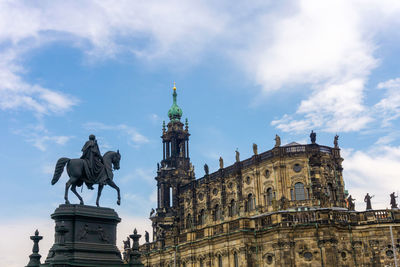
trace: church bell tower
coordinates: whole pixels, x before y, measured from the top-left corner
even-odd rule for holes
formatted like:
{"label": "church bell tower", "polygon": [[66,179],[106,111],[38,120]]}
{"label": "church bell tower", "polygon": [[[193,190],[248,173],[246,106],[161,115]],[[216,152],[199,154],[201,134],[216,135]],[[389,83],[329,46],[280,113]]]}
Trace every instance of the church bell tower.
{"label": "church bell tower", "polygon": [[177,95],[175,83],[172,92],[173,102],[171,107],[168,112],[168,116],[170,120],[167,125],[163,122],[162,134],[163,154],[161,162],[161,167],[158,163],[157,177],[155,177],[157,184],[157,188],[158,200],[156,212],[152,217],[155,239],[159,239],[168,232],[172,232],[174,223],[178,220],[179,194],[179,188],[187,184],[191,181],[195,179],[192,165],[189,156],[189,142],[188,121],[186,118],[185,123],[181,123],[182,110],[177,104]]}

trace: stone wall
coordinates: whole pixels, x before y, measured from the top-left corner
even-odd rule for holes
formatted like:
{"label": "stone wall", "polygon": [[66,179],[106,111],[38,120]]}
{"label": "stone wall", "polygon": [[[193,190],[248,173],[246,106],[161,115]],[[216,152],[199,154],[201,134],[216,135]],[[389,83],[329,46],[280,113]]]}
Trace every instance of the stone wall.
{"label": "stone wall", "polygon": [[[192,230],[186,233],[177,246],[158,247],[156,243],[151,243],[148,248],[142,247],[142,262],[147,266],[174,266],[174,260],[180,266],[218,266],[220,260],[223,266],[235,266],[235,258],[237,258],[237,266],[387,266],[394,266],[394,252],[400,261],[398,248],[400,247],[400,213],[396,210],[385,210],[362,212],[339,211],[332,209],[321,209],[316,211],[290,212],[277,212],[266,215],[249,217]],[[390,226],[392,226],[394,249],[392,245]]]}

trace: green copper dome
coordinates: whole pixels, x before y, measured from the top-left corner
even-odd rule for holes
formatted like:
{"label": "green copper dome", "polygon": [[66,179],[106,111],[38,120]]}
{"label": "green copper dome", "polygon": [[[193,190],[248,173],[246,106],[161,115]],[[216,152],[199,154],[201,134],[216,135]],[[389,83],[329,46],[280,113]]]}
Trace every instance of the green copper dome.
{"label": "green copper dome", "polygon": [[181,109],[177,104],[177,96],[175,84],[174,82],[173,93],[173,103],[171,107],[168,112],[168,117],[169,117],[171,121],[180,121],[182,114],[183,113]]}

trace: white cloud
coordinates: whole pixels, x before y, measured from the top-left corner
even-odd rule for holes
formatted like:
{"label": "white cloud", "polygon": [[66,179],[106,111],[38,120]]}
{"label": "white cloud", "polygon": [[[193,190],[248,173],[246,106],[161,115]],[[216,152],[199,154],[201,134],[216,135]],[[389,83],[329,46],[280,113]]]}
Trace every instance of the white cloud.
{"label": "white cloud", "polygon": [[[206,48],[225,52],[247,70],[251,78],[267,92],[298,86],[310,88],[308,99],[303,100],[294,114],[286,114],[280,119],[273,121],[273,125],[284,131],[302,131],[306,129],[319,128],[329,132],[342,131],[353,131],[365,128],[372,119],[365,106],[365,85],[371,71],[380,61],[373,56],[377,46],[374,36],[390,25],[398,25],[400,6],[398,1],[355,1],[335,0],[329,1],[307,0],[285,2],[285,9],[278,4],[273,5],[255,1],[237,8],[228,8],[229,2],[223,2],[218,5],[205,2],[172,0],[163,2],[151,1],[142,2],[128,1],[86,1],[78,2],[55,2],[47,1],[35,4],[18,1],[3,1],[0,5],[0,42],[13,55],[6,65],[12,68],[0,68],[0,81],[10,88],[29,87],[30,91],[19,89],[18,97],[10,90],[5,91],[0,108],[29,108],[41,114],[69,110],[77,101],[61,93],[24,82],[19,71],[23,69],[17,59],[30,49],[55,40],[66,40],[97,58],[113,57],[122,51],[129,52],[140,58],[148,60],[170,58],[180,61],[185,58],[190,58],[190,62],[195,62],[199,52]],[[132,142],[137,143],[146,142],[146,138],[132,132]]]}
{"label": "white cloud", "polygon": [[147,143],[149,142],[148,138],[141,134],[135,129],[126,125],[122,124],[121,124],[117,126],[117,128],[125,131],[130,137],[131,141],[135,142],[133,143],[142,144]]}
{"label": "white cloud", "polygon": [[84,125],[85,128],[91,130],[99,131],[100,130],[107,130],[118,131],[123,132],[127,137],[128,135],[128,143],[131,144],[136,147],[139,145],[145,144],[149,142],[150,142],[148,138],[139,132],[133,127],[124,124],[112,125],[107,125],[103,123],[95,122],[89,122]]}
{"label": "white cloud", "polygon": [[55,135],[48,130],[42,122],[38,122],[40,123],[36,125],[29,125],[23,129],[15,130],[14,133],[20,135],[24,137],[26,141],[30,143],[37,148],[42,151],[46,151],[49,143],[57,144],[62,146],[66,144],[74,136]]}
{"label": "white cloud", "polygon": [[159,125],[159,124],[162,120],[160,116],[156,114],[152,113],[154,114],[150,114],[149,117],[153,124],[155,125]]}
{"label": "white cloud", "polygon": [[384,126],[390,126],[392,121],[398,119],[400,116],[400,78],[395,78],[397,79],[392,79],[385,82],[378,83],[377,89],[386,89],[385,95],[375,106],[377,114],[383,119],[382,124]]}
{"label": "white cloud", "polygon": [[342,157],[345,159],[343,163],[344,171],[344,178],[348,191],[356,200],[356,210],[365,210],[364,196],[367,192],[371,195],[376,195],[372,200],[372,207],[375,209],[384,209],[388,207],[390,208],[389,201],[389,194],[395,191],[396,193],[400,192],[400,182],[398,178],[398,171],[400,168],[400,147],[380,146],[375,147],[377,148],[366,151],[342,150]]}
{"label": "white cloud", "polygon": [[131,173],[121,178],[121,182],[124,183],[125,183],[136,180],[145,181],[152,185],[154,184],[155,171],[154,169],[150,169],[138,168]]}
{"label": "white cloud", "polygon": [[[39,39],[43,42],[57,39],[67,39],[69,34],[75,43],[81,46],[81,41],[89,41],[91,47],[85,47],[90,54],[97,53],[103,57],[117,53],[122,49],[131,51],[139,56],[156,57],[168,55],[173,51],[178,51],[182,53],[195,51],[202,48],[209,39],[204,37],[216,36],[224,27],[224,18],[218,11],[211,8],[206,3],[194,1],[187,1],[183,2],[175,0],[161,2],[157,1],[119,1],[116,5],[115,1],[85,1],[56,2],[46,1],[35,4],[23,1],[4,1],[0,4],[1,16],[0,41],[10,41],[14,44],[20,43],[28,39]],[[145,46],[141,41],[145,39]]]}
{"label": "white cloud", "polygon": [[[95,1],[86,0],[78,2],[74,1],[62,2],[45,1],[38,3],[33,3],[25,1],[0,1],[0,55],[2,59],[0,63],[0,109],[6,110],[13,109],[25,109],[32,110],[38,115],[63,112],[68,110],[78,103],[77,99],[64,93],[32,84],[24,80],[23,73],[29,71],[23,67],[23,59],[25,54],[36,48],[53,41],[66,41],[86,51],[88,55],[103,59],[125,51],[145,59],[168,57],[172,54],[178,52],[183,55],[193,55],[202,49],[212,36],[217,36],[224,24],[222,16],[208,7],[205,3],[190,1],[183,2],[174,0],[161,2],[155,1],[121,1],[117,4],[113,1]],[[146,138],[138,134],[132,133],[133,142],[146,142]]]}
{"label": "white cloud", "polygon": [[24,71],[23,67],[18,62],[19,51],[8,50],[0,54],[1,59],[0,64],[0,109],[5,110],[9,110],[24,109],[34,111],[35,113],[40,115],[52,113],[61,113],[67,111],[72,107],[78,103],[77,99],[60,92],[53,91],[35,84],[30,84],[24,81],[21,77],[21,75]]}
{"label": "white cloud", "polygon": [[365,104],[366,90],[365,86],[371,71],[378,65],[379,60],[373,56],[378,46],[375,37],[378,33],[382,34],[384,27],[399,24],[400,6],[398,1],[316,1],[303,0],[279,17],[266,14],[259,20],[257,30],[257,37],[251,42],[255,43],[244,50],[242,57],[250,75],[262,87],[264,92],[268,93],[284,89],[282,93],[290,87],[309,88],[308,98],[301,102],[294,114],[285,114],[282,118],[271,121],[272,125],[283,131],[301,131],[313,129],[321,129],[328,132],[340,132],[357,131],[364,128],[375,119],[372,108]]}
{"label": "white cloud", "polygon": [[46,151],[47,147],[47,143],[50,142],[55,143],[59,145],[63,145],[69,141],[71,137],[69,136],[46,136],[48,135],[42,136],[38,134],[32,134],[27,140],[27,141],[32,143],[35,147],[42,151]]}
{"label": "white cloud", "polygon": [[321,89],[315,89],[311,96],[307,100],[303,100],[296,112],[296,115],[302,115],[304,119],[297,119],[293,116],[286,115],[281,119],[272,121],[271,124],[283,131],[295,131],[300,132],[309,129],[322,128],[326,131],[333,132],[343,131],[341,132],[356,131],[363,128],[373,120],[367,109],[363,104],[363,99],[364,81],[360,79],[353,79],[341,84],[331,84],[327,83],[321,86],[314,86]]}
{"label": "white cloud", "polygon": [[[280,89],[283,85],[305,83],[317,84],[333,78],[342,78],[339,80],[346,80],[357,75],[363,75],[375,64],[375,60],[372,56],[373,46],[364,39],[365,30],[360,25],[362,18],[358,6],[348,1],[299,1],[297,8],[293,13],[272,21],[272,25],[266,29],[266,34],[271,36],[270,44],[263,42],[255,46],[250,52],[251,63],[256,63],[250,67],[256,75],[256,80],[266,91]],[[260,22],[264,24],[265,20]]]}
{"label": "white cloud", "polygon": [[397,132],[397,135],[391,135],[391,134],[379,137],[379,139],[374,143],[377,145],[387,145],[396,140],[396,139],[399,135]]}

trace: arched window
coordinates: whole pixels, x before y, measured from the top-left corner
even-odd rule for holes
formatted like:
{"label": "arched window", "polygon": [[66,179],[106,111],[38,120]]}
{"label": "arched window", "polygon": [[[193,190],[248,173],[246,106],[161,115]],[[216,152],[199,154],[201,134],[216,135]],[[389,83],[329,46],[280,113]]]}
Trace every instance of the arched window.
{"label": "arched window", "polygon": [[247,211],[249,211],[249,212],[254,210],[255,208],[255,199],[253,195],[254,194],[249,194],[247,200]]}
{"label": "arched window", "polygon": [[198,224],[201,225],[205,224],[205,213],[203,208],[202,211],[201,209],[198,217]]}
{"label": "arched window", "polygon": [[328,183],[327,192],[328,196],[331,197],[332,193],[332,184],[330,183]]}
{"label": "arched window", "polygon": [[218,255],[218,267],[223,267],[222,262],[222,256],[220,255]]}
{"label": "arched window", "polygon": [[270,205],[268,206],[272,205],[273,194],[272,189],[273,188],[268,188],[266,192],[266,205]]}
{"label": "arched window", "polygon": [[304,187],[303,183],[299,183],[301,182],[295,184],[295,199],[298,200],[305,200],[305,194]]}
{"label": "arched window", "polygon": [[234,252],[234,267],[239,267],[238,258],[237,252]]}
{"label": "arched window", "polygon": [[221,220],[222,215],[221,213],[221,209],[219,205],[217,205],[219,204],[215,205],[214,210],[214,221]]}
{"label": "arched window", "polygon": [[192,227],[192,219],[191,214],[188,214],[186,220],[186,228],[188,229]]}
{"label": "arched window", "polygon": [[229,216],[231,216],[231,217],[236,215],[237,213],[237,207],[236,202],[233,198],[230,203],[229,210]]}
{"label": "arched window", "polygon": [[200,262],[200,267],[204,267],[204,261],[201,257]]}

